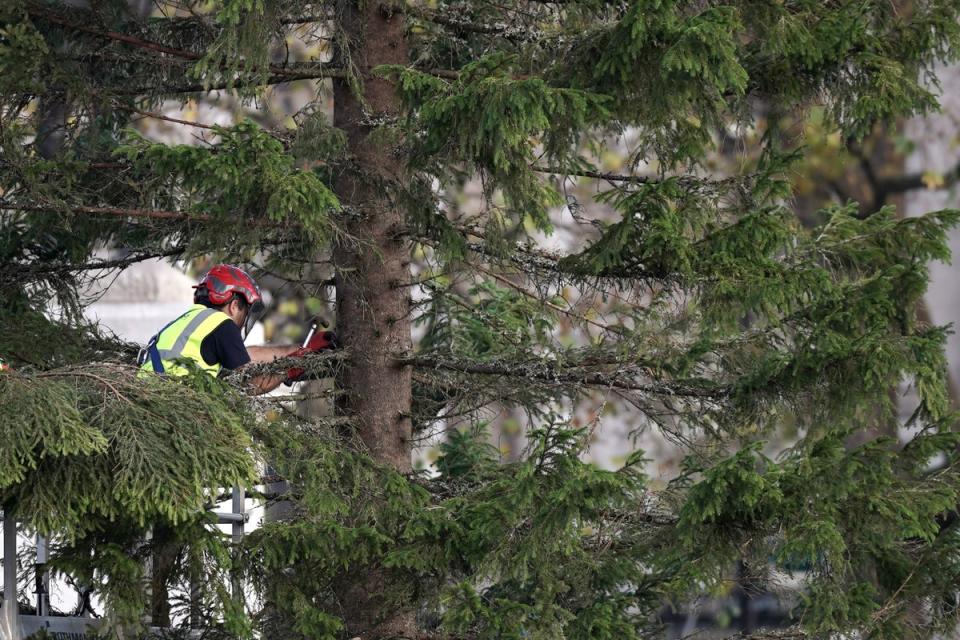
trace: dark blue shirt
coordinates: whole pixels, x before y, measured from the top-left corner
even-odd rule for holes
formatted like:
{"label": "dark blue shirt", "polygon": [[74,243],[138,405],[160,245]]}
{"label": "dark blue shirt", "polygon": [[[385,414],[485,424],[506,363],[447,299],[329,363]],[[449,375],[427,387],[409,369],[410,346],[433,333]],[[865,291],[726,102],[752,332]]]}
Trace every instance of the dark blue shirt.
{"label": "dark blue shirt", "polygon": [[201,356],[208,365],[220,364],[224,369],[234,370],[248,363],[251,359],[245,347],[240,329],[232,320],[226,319],[201,341]]}

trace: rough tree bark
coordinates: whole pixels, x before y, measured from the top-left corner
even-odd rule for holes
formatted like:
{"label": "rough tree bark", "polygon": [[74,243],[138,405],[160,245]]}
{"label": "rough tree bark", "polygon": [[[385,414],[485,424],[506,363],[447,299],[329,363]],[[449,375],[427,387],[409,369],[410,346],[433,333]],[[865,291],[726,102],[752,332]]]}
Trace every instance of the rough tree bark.
{"label": "rough tree bark", "polygon": [[[409,250],[402,234],[403,212],[389,199],[387,185],[402,182],[405,168],[387,127],[376,128],[378,124],[388,124],[398,117],[401,106],[393,84],[371,74],[381,64],[408,64],[402,15],[384,13],[378,2],[340,2],[340,27],[348,39],[347,53],[359,74],[360,94],[344,80],[334,80],[334,124],[346,133],[351,165],[336,179],[335,188],[347,210],[346,232],[356,240],[342,243],[334,249],[338,334],[351,355],[335,382],[344,394],[338,401],[338,412],[354,417],[358,434],[374,458],[404,473],[411,469],[411,369],[398,363],[395,356],[411,351],[408,292],[397,284],[409,280]],[[348,635],[366,638],[405,637],[415,629],[414,613],[399,603],[413,600],[403,595],[403,579],[380,566],[359,567],[341,580],[336,589]]]}
{"label": "rough tree bark", "polygon": [[352,165],[337,179],[335,187],[348,212],[347,232],[356,238],[358,243],[342,243],[334,252],[336,266],[337,326],[345,348],[351,349],[351,357],[338,379],[339,388],[346,393],[338,409],[356,418],[359,435],[375,458],[403,472],[410,469],[410,443],[411,367],[399,365],[394,357],[411,349],[408,293],[396,284],[409,280],[409,251],[402,233],[403,213],[387,196],[386,184],[402,182],[405,168],[383,130],[375,129],[377,123],[390,122],[399,115],[400,103],[393,85],[371,73],[380,64],[407,64],[403,19],[401,14],[386,15],[376,2],[344,2],[341,27],[349,39],[349,55],[359,73],[362,95],[358,95],[345,80],[334,80],[334,124],[346,132]]}

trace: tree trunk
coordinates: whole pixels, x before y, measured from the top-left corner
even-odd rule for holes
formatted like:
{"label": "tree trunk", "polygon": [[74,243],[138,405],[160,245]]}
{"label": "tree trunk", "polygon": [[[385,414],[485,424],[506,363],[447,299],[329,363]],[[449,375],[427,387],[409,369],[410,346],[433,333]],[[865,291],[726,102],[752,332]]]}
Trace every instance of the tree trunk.
{"label": "tree trunk", "polygon": [[[354,417],[358,434],[374,458],[404,473],[411,469],[411,370],[398,364],[395,356],[411,349],[408,289],[397,285],[409,280],[409,249],[402,233],[404,214],[389,196],[391,184],[402,184],[406,167],[394,151],[397,141],[388,127],[400,114],[400,102],[392,84],[371,74],[372,69],[383,64],[408,64],[402,15],[386,15],[376,2],[342,2],[339,6],[340,26],[349,44],[348,55],[358,72],[362,95],[358,95],[346,82],[334,79],[334,124],[346,133],[351,163],[335,181],[337,193],[347,210],[346,230],[351,238],[334,248],[338,337],[351,356],[335,380],[342,394],[337,401],[337,412]],[[411,635],[415,629],[415,614],[407,604],[415,599],[401,595],[405,588],[403,577],[374,564],[357,568],[341,578],[335,586],[348,636],[370,639]],[[388,123],[379,130],[374,123]]]}
{"label": "tree trunk", "polygon": [[401,183],[405,169],[391,142],[384,139],[384,131],[375,129],[371,122],[392,122],[399,114],[400,104],[393,84],[372,75],[371,70],[381,64],[407,64],[407,56],[402,15],[384,15],[377,2],[348,3],[341,5],[341,27],[350,43],[349,54],[359,73],[362,96],[358,96],[344,80],[334,80],[334,124],[346,132],[352,165],[336,181],[337,192],[350,214],[346,230],[356,241],[342,243],[335,249],[337,309],[337,329],[344,346],[351,351],[351,358],[338,377],[338,387],[346,393],[338,408],[340,412],[357,418],[357,432],[375,458],[403,472],[411,469],[410,440],[411,373],[409,367],[398,365],[394,356],[411,348],[408,290],[397,285],[409,279],[409,250],[401,233],[404,220],[402,211],[388,197],[388,185]]}

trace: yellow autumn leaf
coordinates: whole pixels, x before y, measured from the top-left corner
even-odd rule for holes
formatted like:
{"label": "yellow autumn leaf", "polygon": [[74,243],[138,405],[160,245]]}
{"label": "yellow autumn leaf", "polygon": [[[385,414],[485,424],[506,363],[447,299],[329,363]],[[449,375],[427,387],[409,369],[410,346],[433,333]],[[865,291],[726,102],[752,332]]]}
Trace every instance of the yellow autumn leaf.
{"label": "yellow autumn leaf", "polygon": [[299,306],[298,301],[294,300],[290,300],[282,302],[279,306],[278,310],[281,314],[290,316],[295,315],[299,312]]}
{"label": "yellow autumn leaf", "polygon": [[945,184],[945,180],[942,173],[931,171],[925,171],[922,176],[922,182],[929,190],[934,190],[943,188]]}
{"label": "yellow autumn leaf", "polygon": [[617,171],[623,168],[624,162],[624,155],[620,153],[616,153],[609,151],[605,151],[601,153],[600,160],[600,164],[605,171]]}

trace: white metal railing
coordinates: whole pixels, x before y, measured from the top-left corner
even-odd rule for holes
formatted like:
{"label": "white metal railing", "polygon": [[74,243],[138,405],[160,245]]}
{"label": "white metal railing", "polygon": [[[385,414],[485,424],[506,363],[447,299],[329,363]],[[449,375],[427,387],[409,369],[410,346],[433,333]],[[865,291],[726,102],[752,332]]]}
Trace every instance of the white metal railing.
{"label": "white metal railing", "polygon": [[[50,575],[46,565],[48,560],[48,541],[40,535],[36,539],[36,554],[34,582],[37,605],[35,615],[24,615],[19,612],[17,572],[17,554],[18,526],[14,513],[4,512],[2,518],[3,531],[2,556],[3,599],[0,603],[0,640],[22,640],[42,630],[55,640],[73,640],[83,637],[97,625],[99,619],[89,614],[76,616],[51,615],[50,602]],[[231,536],[234,543],[242,541],[250,514],[246,509],[246,493],[243,488],[233,487],[231,494],[231,511],[217,513],[217,524],[231,525]],[[232,586],[235,594],[242,598],[242,586],[237,580]]]}

